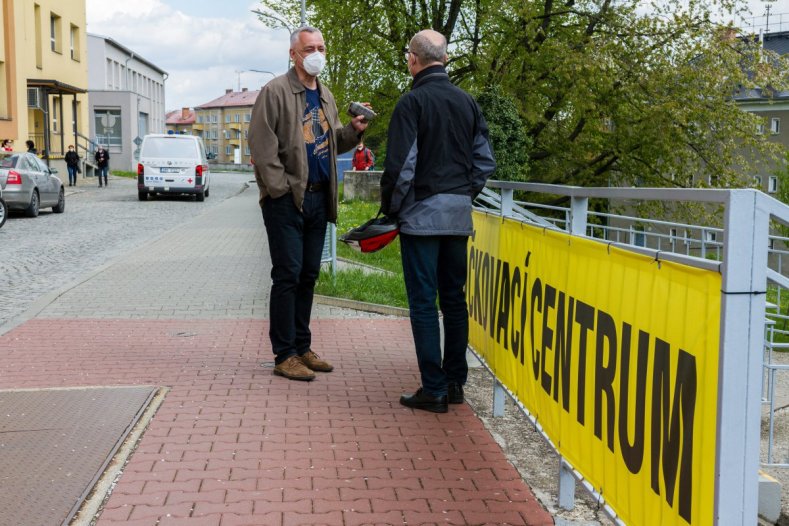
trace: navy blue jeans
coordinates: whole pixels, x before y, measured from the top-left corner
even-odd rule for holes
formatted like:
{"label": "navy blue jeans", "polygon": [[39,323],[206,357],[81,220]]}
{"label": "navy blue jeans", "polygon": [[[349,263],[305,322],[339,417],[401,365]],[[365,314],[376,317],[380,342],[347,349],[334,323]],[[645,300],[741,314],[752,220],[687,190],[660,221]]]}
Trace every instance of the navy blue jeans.
{"label": "navy blue jeans", "polygon": [[262,208],[272,264],[272,284],[270,300],[270,327],[269,334],[277,365],[293,355],[301,355],[310,350],[311,334],[309,326],[315,285],[320,269],[321,258],[327,226],[327,196],[325,192],[306,192],[301,212],[296,206],[290,193],[275,199],[267,196]]}
{"label": "navy blue jeans", "polygon": [[[400,238],[404,278],[409,304],[411,324],[417,358],[424,392],[433,396],[447,395],[447,383],[465,384],[468,371],[466,352],[468,340],[468,313],[464,289],[466,281],[467,265],[467,236],[414,236],[401,233]],[[436,304],[437,297],[443,317],[444,339],[444,352],[442,360],[438,314]]]}
{"label": "navy blue jeans", "polygon": [[68,173],[69,179],[69,185],[76,185],[77,183],[77,166],[67,166]]}

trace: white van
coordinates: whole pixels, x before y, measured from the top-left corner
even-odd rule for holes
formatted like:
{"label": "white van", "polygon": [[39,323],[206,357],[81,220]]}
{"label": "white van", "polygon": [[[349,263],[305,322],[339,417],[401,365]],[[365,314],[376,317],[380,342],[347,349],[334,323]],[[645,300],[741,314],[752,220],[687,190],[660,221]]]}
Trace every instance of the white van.
{"label": "white van", "polygon": [[138,175],[138,196],[141,201],[146,200],[149,194],[194,194],[198,202],[209,196],[210,184],[210,172],[204,144],[202,138],[189,135],[163,134],[149,134],[144,137],[141,147],[137,171]]}

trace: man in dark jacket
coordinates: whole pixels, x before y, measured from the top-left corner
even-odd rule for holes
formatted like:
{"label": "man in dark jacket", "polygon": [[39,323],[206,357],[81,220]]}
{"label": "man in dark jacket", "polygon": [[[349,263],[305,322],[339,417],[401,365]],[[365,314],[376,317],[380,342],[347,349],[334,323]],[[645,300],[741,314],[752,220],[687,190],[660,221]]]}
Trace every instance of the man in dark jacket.
{"label": "man in dark jacket", "polygon": [[[411,39],[407,57],[409,71],[414,78],[411,91],[401,98],[395,108],[389,125],[387,153],[381,184],[382,211],[390,217],[396,217],[400,226],[400,239],[404,278],[409,304],[412,329],[422,385],[413,395],[402,395],[400,403],[409,407],[435,412],[447,412],[449,403],[462,403],[468,368],[465,356],[468,340],[468,314],[464,290],[467,270],[467,242],[473,228],[471,216],[472,201],[479,194],[495,167],[486,124],[480,109],[472,97],[451,83],[445,69],[447,44],[443,35],[430,29],[418,33]],[[436,300],[437,295],[443,316],[444,346],[443,362]]]}
{"label": "man in dark jacket", "polygon": [[109,161],[110,157],[109,152],[102,146],[100,146],[94,155],[98,170],[99,187],[102,187],[102,176],[103,178],[103,185],[107,187],[108,183]]}
{"label": "man in dark jacket", "polygon": [[75,150],[73,145],[69,145],[68,151],[65,155],[65,160],[67,167],[69,179],[69,186],[76,186],[77,182],[77,173],[80,171],[79,166],[79,157]]}

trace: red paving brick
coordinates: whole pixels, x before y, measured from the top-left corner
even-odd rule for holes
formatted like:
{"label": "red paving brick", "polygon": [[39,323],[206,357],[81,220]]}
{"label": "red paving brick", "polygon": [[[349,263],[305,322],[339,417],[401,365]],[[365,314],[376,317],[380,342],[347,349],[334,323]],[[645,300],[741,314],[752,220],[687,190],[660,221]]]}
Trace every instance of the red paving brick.
{"label": "red paving brick", "polygon": [[[552,521],[469,406],[451,406],[448,414],[414,412],[399,405],[398,397],[419,385],[408,320],[314,320],[314,349],[335,364],[335,371],[307,384],[275,377],[259,363],[271,360],[265,322],[258,320],[131,320],[33,319],[0,337],[0,389],[18,388],[153,384],[170,389],[107,503],[97,525],[211,525],[496,524],[553,525]],[[174,335],[181,331],[196,334],[186,338]]]}

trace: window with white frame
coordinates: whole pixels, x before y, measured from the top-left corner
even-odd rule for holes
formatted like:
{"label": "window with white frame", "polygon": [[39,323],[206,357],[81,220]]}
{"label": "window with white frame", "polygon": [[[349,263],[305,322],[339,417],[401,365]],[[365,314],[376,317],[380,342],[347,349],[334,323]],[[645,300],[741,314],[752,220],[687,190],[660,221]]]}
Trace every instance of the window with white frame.
{"label": "window with white frame", "polygon": [[761,135],[765,134],[766,128],[765,124],[764,122],[760,122],[757,126],[757,134]]}
{"label": "window with white frame", "polygon": [[646,240],[643,226],[639,225],[635,226],[630,226],[630,244],[642,247],[646,246]]}
{"label": "window with white frame", "polygon": [[79,30],[78,26],[72,25],[70,27],[70,55],[72,60],[76,61],[80,61],[80,51]]}
{"label": "window with white frame", "polygon": [[52,132],[57,133],[60,131],[59,124],[61,116],[61,101],[60,97],[54,97],[52,100],[52,108],[51,112],[52,120]]}
{"label": "window with white frame", "polygon": [[51,12],[50,17],[50,30],[51,50],[54,52],[61,53],[62,48],[61,43],[61,17]]}
{"label": "window with white frame", "polygon": [[771,124],[770,128],[771,134],[775,135],[780,133],[780,118],[775,117],[771,119]]}
{"label": "window with white frame", "polygon": [[240,121],[240,114],[236,113],[234,116],[234,121],[235,123],[239,123]]}
{"label": "window with white frame", "polygon": [[754,176],[754,185],[756,188],[761,190],[762,188],[762,177],[757,175],[758,176]]}
{"label": "window with white frame", "polygon": [[228,156],[232,154],[232,152],[233,148],[229,145],[226,146],[226,150],[225,152]]}
{"label": "window with white frame", "polygon": [[770,176],[768,180],[768,193],[776,193],[778,188],[778,180],[777,176]]}
{"label": "window with white frame", "polygon": [[249,145],[246,145],[245,150],[245,156],[249,156],[251,155]]}
{"label": "window with white frame", "polygon": [[231,116],[232,115],[228,114],[226,115],[225,116],[225,123],[230,123],[231,121]]}
{"label": "window with white frame", "polygon": [[705,240],[708,242],[716,242],[717,238],[717,233],[712,231],[705,231]]}
{"label": "window with white frame", "polygon": [[251,113],[246,113],[244,116],[244,122],[250,122],[251,118]]}

